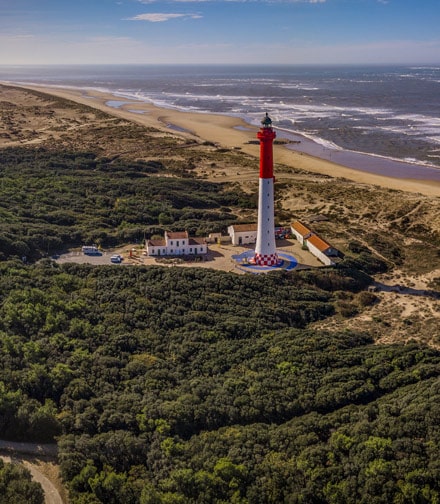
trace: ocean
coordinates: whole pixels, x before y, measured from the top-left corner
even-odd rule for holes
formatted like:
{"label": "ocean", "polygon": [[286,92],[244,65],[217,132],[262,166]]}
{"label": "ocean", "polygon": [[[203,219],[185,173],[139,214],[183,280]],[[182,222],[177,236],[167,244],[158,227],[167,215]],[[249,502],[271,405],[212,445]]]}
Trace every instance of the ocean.
{"label": "ocean", "polygon": [[272,119],[279,139],[293,140],[290,148],[363,170],[398,177],[440,180],[440,66],[266,66],[119,65],[87,66],[0,66],[0,81],[25,84],[33,84],[105,91],[114,94],[116,100],[109,105],[118,106],[117,97],[127,98],[133,102],[144,101],[163,107],[202,113],[217,113],[240,117],[256,126],[267,111]]}

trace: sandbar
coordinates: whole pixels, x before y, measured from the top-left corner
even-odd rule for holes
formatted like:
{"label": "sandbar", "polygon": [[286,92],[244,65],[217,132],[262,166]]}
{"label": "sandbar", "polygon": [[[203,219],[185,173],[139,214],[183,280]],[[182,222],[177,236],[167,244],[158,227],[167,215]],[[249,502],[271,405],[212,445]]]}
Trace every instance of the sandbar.
{"label": "sandbar", "polygon": [[[13,84],[15,86],[35,90],[95,108],[114,116],[149,127],[153,127],[166,132],[213,143],[224,148],[237,149],[257,158],[259,154],[259,147],[255,141],[258,128],[247,123],[240,118],[216,114],[184,112],[169,108],[162,108],[146,102],[120,97],[110,93],[89,89],[71,89],[43,86],[20,86]],[[346,167],[334,162],[296,151],[283,145],[274,145],[274,163],[310,172],[337,178],[344,178],[359,183],[379,186],[390,189],[422,194],[428,196],[440,196],[440,181],[395,178]]]}

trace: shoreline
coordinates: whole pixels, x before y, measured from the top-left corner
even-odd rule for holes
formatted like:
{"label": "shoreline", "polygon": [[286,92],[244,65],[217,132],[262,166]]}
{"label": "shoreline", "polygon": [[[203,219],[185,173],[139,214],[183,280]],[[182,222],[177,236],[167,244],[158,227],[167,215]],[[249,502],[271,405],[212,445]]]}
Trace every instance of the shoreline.
{"label": "shoreline", "polygon": [[[149,127],[153,127],[167,133],[215,143],[220,146],[232,149],[238,149],[256,158],[259,156],[259,146],[255,144],[256,134],[259,128],[238,117],[208,113],[180,111],[176,109],[160,107],[147,102],[130,99],[117,94],[91,89],[77,89],[34,85],[30,86],[0,81],[2,85],[37,91],[68,100],[100,110],[110,115]],[[345,178],[361,184],[375,185],[390,189],[422,194],[428,196],[440,196],[440,181],[415,178],[399,178],[345,166],[334,161],[294,149],[293,144],[274,144],[274,156],[275,164],[279,164],[313,173],[339,178]],[[381,162],[385,159],[373,155],[363,154]],[[332,151],[333,158],[337,157],[338,151]],[[281,139],[284,131],[279,129]],[[349,154],[353,151],[341,151]]]}
{"label": "shoreline", "polygon": [[[440,167],[433,164],[429,164],[415,161],[403,160],[398,158],[367,152],[341,148],[337,146],[334,147],[327,145],[327,142],[318,142],[314,139],[307,136],[300,132],[296,132],[281,128],[277,130],[293,143],[286,145],[287,148],[325,160],[334,161],[335,163],[345,167],[374,174],[381,175],[385,169],[389,171],[385,176],[398,179],[429,180],[440,182]],[[399,170],[408,176],[398,175]]]}

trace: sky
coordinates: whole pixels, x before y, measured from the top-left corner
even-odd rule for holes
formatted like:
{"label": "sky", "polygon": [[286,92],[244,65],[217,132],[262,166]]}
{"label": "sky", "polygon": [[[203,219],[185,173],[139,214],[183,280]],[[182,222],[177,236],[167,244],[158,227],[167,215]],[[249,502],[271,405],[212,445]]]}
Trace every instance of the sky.
{"label": "sky", "polygon": [[0,0],[0,65],[53,64],[198,64],[407,64],[440,65],[440,0],[149,0]]}

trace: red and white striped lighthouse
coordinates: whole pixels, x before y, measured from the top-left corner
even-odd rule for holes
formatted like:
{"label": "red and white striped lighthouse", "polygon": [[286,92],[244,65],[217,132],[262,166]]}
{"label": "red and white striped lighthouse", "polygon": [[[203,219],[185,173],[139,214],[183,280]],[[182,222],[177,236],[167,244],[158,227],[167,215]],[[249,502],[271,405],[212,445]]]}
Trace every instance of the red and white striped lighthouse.
{"label": "red and white striped lighthouse", "polygon": [[272,128],[272,122],[267,113],[265,117],[261,122],[262,126],[256,136],[260,141],[260,160],[259,193],[258,218],[257,236],[255,254],[252,262],[256,265],[261,266],[276,266],[279,262],[278,256],[276,252],[275,237],[274,214],[274,187],[273,164],[273,141],[276,137],[276,133]]}

